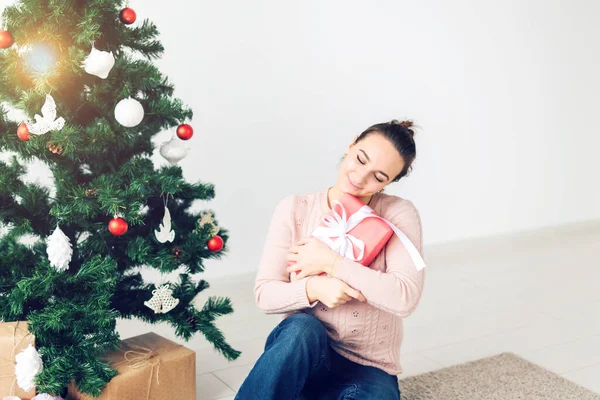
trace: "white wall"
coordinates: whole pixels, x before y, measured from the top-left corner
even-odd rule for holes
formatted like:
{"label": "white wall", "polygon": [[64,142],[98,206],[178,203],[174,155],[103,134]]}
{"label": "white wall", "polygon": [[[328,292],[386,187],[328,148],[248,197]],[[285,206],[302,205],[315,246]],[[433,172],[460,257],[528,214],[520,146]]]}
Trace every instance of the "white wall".
{"label": "white wall", "polygon": [[407,116],[423,128],[417,133],[418,155],[413,174],[387,191],[412,199],[423,215],[425,245],[600,218],[600,194],[597,163],[593,160],[600,145],[597,119],[600,97],[600,24],[600,3],[594,0],[560,1],[371,1],[184,1],[134,0],[129,3],[141,18],[148,17],[158,25],[166,52],[158,65],[176,85],[176,95],[195,110],[191,155],[180,163],[189,179],[216,183],[216,200],[199,206],[214,208],[220,223],[231,231],[230,254],[222,261],[209,263],[205,278],[256,270],[269,218],[277,201],[288,194],[323,189],[334,182],[338,162],[351,138],[373,123]]}

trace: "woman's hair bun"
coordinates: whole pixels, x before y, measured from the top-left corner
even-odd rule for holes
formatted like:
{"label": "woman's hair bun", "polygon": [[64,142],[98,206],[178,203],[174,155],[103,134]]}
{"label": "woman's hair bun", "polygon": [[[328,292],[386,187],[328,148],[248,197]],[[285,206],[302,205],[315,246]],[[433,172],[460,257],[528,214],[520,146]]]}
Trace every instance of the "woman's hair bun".
{"label": "woman's hair bun", "polygon": [[414,136],[414,132],[411,128],[414,126],[413,121],[407,120],[400,121],[393,119],[390,123],[393,125],[397,125],[401,127],[406,129],[411,135],[412,136]]}

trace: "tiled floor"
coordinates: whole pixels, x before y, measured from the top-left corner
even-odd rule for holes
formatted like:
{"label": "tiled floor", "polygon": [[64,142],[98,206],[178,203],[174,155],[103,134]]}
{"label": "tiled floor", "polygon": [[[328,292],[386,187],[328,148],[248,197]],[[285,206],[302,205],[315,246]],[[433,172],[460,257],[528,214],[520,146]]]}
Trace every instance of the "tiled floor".
{"label": "tiled floor", "polygon": [[[508,351],[513,352],[600,394],[600,221],[511,236],[451,244],[426,249],[427,273],[424,295],[416,312],[405,320],[405,338],[402,348],[402,362],[406,377]],[[197,304],[202,304],[209,295],[229,296],[232,300],[236,313],[221,318],[219,324],[230,344],[244,354],[234,362],[227,362],[200,336],[185,344],[197,351],[197,400],[233,399],[236,391],[260,354],[266,337],[279,320],[279,316],[264,315],[255,307],[252,291],[254,273],[211,282],[211,288],[200,295]],[[175,338],[169,326],[149,326],[133,321],[124,321],[118,326],[124,337],[152,330],[169,338]]]}

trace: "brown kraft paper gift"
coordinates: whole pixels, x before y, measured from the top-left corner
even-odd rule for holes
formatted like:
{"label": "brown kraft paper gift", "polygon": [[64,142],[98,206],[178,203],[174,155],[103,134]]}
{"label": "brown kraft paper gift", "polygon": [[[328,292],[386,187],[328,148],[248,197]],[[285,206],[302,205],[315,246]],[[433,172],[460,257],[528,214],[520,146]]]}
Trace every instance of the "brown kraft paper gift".
{"label": "brown kraft paper gift", "polygon": [[28,331],[28,321],[19,321],[15,322],[0,322],[0,398],[7,396],[17,396],[23,400],[31,400],[36,394],[35,387],[27,392],[23,390],[17,385],[15,373],[15,356],[30,345],[35,345],[35,337]]}
{"label": "brown kraft paper gift", "polygon": [[103,357],[119,373],[107,385],[98,398],[78,393],[74,383],[70,385],[67,400],[165,400],[194,400],[196,396],[196,356],[194,351],[151,332],[123,340],[119,350],[110,353]]}

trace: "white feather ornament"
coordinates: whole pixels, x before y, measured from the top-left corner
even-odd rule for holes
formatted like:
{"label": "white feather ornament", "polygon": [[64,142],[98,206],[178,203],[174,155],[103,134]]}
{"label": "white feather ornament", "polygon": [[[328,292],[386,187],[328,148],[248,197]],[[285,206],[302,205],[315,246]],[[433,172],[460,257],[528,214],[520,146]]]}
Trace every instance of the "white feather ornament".
{"label": "white feather ornament", "polygon": [[171,220],[170,213],[167,207],[165,205],[165,209],[163,219],[159,229],[155,230],[155,236],[157,240],[161,243],[165,243],[167,241],[172,242],[175,237],[175,232],[171,228]]}

